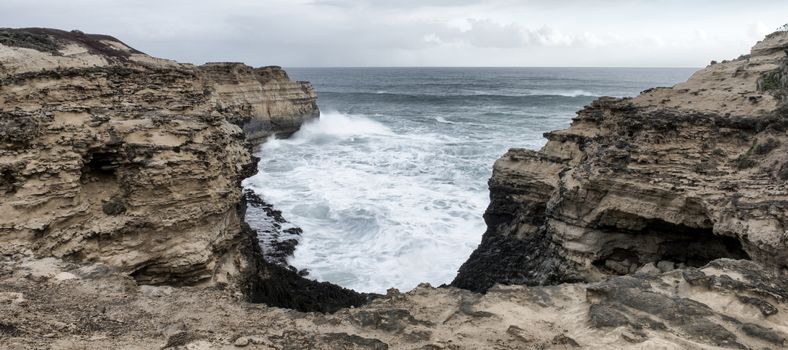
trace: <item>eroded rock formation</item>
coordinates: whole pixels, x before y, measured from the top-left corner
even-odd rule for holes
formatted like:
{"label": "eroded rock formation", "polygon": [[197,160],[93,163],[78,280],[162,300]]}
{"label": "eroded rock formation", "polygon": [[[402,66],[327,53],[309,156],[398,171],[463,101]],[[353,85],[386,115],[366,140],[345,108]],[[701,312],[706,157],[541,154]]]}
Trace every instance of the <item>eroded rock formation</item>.
{"label": "eroded rock formation", "polygon": [[238,63],[219,63],[197,66],[155,58],[138,52],[112,37],[47,29],[0,29],[0,214],[0,243],[14,242],[26,245],[39,255],[102,263],[132,275],[138,283],[181,285],[237,285],[248,262],[240,247],[253,245],[245,228],[240,180],[254,173],[256,165],[249,141],[278,132],[293,133],[304,120],[318,115],[314,92],[308,82],[292,82],[280,67],[252,68]]}
{"label": "eroded rock formation", "polygon": [[549,141],[540,151],[513,149],[496,162],[490,182],[491,203],[484,216],[489,227],[480,246],[462,267],[452,285],[482,292],[497,283],[534,285],[578,281],[594,281],[612,274],[631,274],[647,265],[700,267],[717,258],[750,259],[781,275],[788,271],[788,103],[785,98],[788,33],[778,31],[753,47],[751,54],[732,61],[714,64],[694,74],[688,81],[669,88],[649,89],[636,98],[600,98],[578,113],[569,129],[544,134]]}
{"label": "eroded rock formation", "polygon": [[340,310],[332,314],[304,313],[257,304],[244,304],[216,289],[157,286],[139,286],[132,278],[99,264],[74,264],[51,258],[38,259],[23,250],[0,245],[0,347],[6,349],[73,348],[190,349],[498,349],[716,349],[778,349],[786,346],[787,284],[755,263],[743,260],[717,260],[701,269],[689,268],[662,273],[643,273],[613,277],[594,284],[563,284],[555,286],[496,286],[483,295],[456,288],[435,288],[423,285],[405,294],[395,290],[361,307]]}

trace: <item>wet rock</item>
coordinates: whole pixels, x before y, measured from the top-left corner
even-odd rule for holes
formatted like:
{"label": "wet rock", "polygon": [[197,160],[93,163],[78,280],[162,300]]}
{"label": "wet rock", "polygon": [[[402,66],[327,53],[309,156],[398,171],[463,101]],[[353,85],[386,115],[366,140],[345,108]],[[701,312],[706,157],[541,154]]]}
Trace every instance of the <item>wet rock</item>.
{"label": "wet rock", "polygon": [[[292,256],[298,244],[298,239],[294,238],[302,234],[302,229],[297,227],[282,228],[286,225],[291,225],[284,217],[280,211],[276,209],[251,190],[247,189],[244,192],[244,199],[248,205],[246,211],[246,218],[251,228],[258,232],[264,252],[264,258],[270,262],[291,269],[296,269],[288,264],[288,258]],[[305,276],[309,273],[301,275]]]}
{"label": "wet rock", "polygon": [[524,238],[517,238],[505,236],[490,237],[482,240],[480,245],[460,268],[460,272],[452,282],[452,286],[478,292],[484,292],[497,283],[506,284],[553,284],[563,281],[577,281],[582,279],[578,276],[566,273],[569,263],[559,256],[557,250],[547,238],[544,231]]}

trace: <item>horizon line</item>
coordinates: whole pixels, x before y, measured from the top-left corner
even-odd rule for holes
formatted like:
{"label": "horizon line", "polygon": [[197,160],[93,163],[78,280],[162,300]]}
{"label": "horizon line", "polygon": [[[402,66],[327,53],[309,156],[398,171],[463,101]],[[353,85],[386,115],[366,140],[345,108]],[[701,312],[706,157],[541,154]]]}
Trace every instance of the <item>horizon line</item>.
{"label": "horizon line", "polygon": [[303,68],[351,68],[355,69],[362,68],[545,68],[556,69],[565,68],[569,69],[574,68],[586,69],[590,68],[597,69],[674,69],[701,69],[705,67],[701,66],[289,66],[283,65],[282,68],[294,68],[298,69]]}

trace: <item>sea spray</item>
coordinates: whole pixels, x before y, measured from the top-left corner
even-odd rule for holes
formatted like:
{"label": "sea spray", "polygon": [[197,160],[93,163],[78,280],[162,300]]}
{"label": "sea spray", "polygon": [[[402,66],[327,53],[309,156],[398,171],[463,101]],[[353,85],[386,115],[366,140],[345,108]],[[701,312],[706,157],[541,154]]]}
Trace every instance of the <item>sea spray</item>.
{"label": "sea spray", "polygon": [[310,278],[332,282],[361,291],[382,292],[391,287],[407,290],[422,282],[438,285],[451,281],[460,266],[479,242],[486,228],[482,216],[489,201],[487,185],[493,162],[511,147],[537,149],[544,144],[543,132],[567,127],[575,112],[598,96],[631,96],[650,86],[668,85],[686,78],[693,70],[577,69],[460,69],[338,68],[334,69],[289,69],[290,75],[315,83],[323,113],[320,119],[306,125],[289,139],[271,139],[260,148],[259,173],[245,182],[246,187],[252,189],[282,212],[291,223],[303,229],[299,244],[289,262],[297,268],[310,270]]}

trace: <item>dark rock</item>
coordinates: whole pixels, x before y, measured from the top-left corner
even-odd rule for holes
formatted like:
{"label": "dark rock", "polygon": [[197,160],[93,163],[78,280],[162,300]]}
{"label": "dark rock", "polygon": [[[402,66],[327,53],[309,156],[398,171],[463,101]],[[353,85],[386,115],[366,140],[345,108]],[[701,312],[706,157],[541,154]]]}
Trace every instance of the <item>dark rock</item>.
{"label": "dark rock", "polygon": [[15,325],[7,323],[1,322],[0,323],[0,334],[4,335],[6,337],[16,337],[22,335],[22,332]]}
{"label": "dark rock", "polygon": [[[246,257],[248,266],[242,279],[243,283],[241,288],[250,303],[264,303],[271,306],[289,308],[305,312],[334,312],[342,308],[353,306],[359,306],[377,297],[373,294],[360,293],[326,282],[319,282],[305,278],[295,270],[269,261],[265,258],[256,232],[248,225],[244,223],[242,236],[244,240],[239,244],[242,255]],[[244,219],[247,211],[247,200],[254,200],[256,196],[244,196],[236,211]]]}
{"label": "dark rock", "polygon": [[639,329],[646,328],[654,330],[666,330],[667,326],[663,323],[655,320],[649,317],[644,316],[642,317],[638,317],[634,324],[634,328]]}
{"label": "dark rock", "polygon": [[756,324],[747,323],[742,326],[742,331],[749,336],[753,337],[781,346],[785,345],[786,339],[785,335],[781,335],[771,329],[760,326]]}
{"label": "dark rock", "polygon": [[552,344],[557,345],[562,345],[574,347],[580,347],[579,343],[573,339],[563,334],[559,334],[552,339]]}
{"label": "dark rock", "polygon": [[567,268],[568,262],[558,254],[544,231],[530,236],[522,238],[496,235],[492,233],[485,234],[480,245],[460,268],[457,277],[452,281],[451,286],[478,292],[485,292],[496,283],[533,285],[554,284],[565,282],[582,281],[581,277],[565,272],[571,269]]}
{"label": "dark rock", "polygon": [[268,261],[292,270],[298,270],[288,264],[287,259],[292,256],[299,242],[294,238],[288,237],[299,236],[304,232],[301,228],[293,227],[282,229],[283,225],[289,224],[280,211],[276,209],[251,190],[247,189],[244,192],[244,197],[248,205],[246,215],[248,224],[260,234],[260,238],[263,245],[264,258]]}
{"label": "dark rock", "polygon": [[362,327],[377,329],[387,332],[392,332],[397,333],[403,331],[406,327],[416,325],[431,326],[431,322],[422,321],[415,318],[406,310],[402,309],[390,309],[388,310],[362,311],[355,313],[352,317],[353,322]]}
{"label": "dark rock", "polygon": [[200,339],[201,337],[195,334],[190,332],[182,331],[183,332],[178,332],[169,336],[166,343],[162,348],[163,349],[180,347],[185,345],[196,340]]}
{"label": "dark rock", "polygon": [[742,349],[747,348],[737,342],[737,337],[723,326],[705,319],[695,319],[681,326],[680,329],[685,332],[693,338],[713,345],[727,347]]}
{"label": "dark rock", "polygon": [[265,260],[255,234],[247,227],[250,233],[246,235],[248,241],[243,245],[244,255],[250,258],[248,262],[251,266],[245,279],[243,289],[249,301],[253,303],[264,303],[271,306],[289,308],[305,312],[334,312],[342,308],[353,306],[359,306],[371,300],[375,295],[360,293],[326,282],[319,282],[302,277],[296,272],[284,267]]}
{"label": "dark rock", "polygon": [[648,336],[644,333],[640,331],[633,331],[631,332],[626,332],[621,334],[621,337],[626,341],[630,343],[641,343],[648,339]]}
{"label": "dark rock", "polygon": [[780,146],[780,142],[773,138],[769,138],[763,143],[759,144],[753,149],[753,153],[757,155],[765,155],[769,153]]}
{"label": "dark rock", "polygon": [[610,304],[592,304],[589,309],[590,325],[595,328],[616,327],[625,326],[631,323],[625,314],[615,309]]}
{"label": "dark rock", "polygon": [[424,331],[416,330],[414,331],[409,331],[404,333],[403,337],[406,341],[415,343],[417,342],[428,341],[431,337],[433,332],[429,331]]}
{"label": "dark rock", "polygon": [[322,335],[320,339],[333,349],[349,349],[347,350],[355,349],[386,350],[390,347],[381,340],[372,338],[366,338],[355,335],[350,335],[346,333],[330,333]]}
{"label": "dark rock", "polygon": [[126,208],[124,204],[121,199],[117,198],[112,198],[102,204],[102,209],[105,214],[112,216],[119,215],[125,212]]}
{"label": "dark rock", "polygon": [[767,317],[778,313],[778,309],[770,303],[764,300],[757,298],[740,295],[736,297],[741,303],[752,305],[759,309],[763,315]]}

